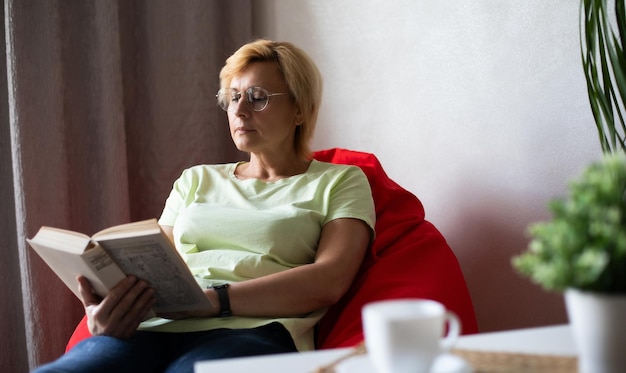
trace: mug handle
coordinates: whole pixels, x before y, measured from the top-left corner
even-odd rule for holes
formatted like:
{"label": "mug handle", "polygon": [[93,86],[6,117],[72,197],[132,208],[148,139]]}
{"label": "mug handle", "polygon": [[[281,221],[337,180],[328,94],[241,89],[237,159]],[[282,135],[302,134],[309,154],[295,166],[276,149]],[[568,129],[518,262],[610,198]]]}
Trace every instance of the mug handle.
{"label": "mug handle", "polygon": [[455,313],[450,311],[446,311],[445,318],[448,328],[448,332],[446,336],[442,339],[440,343],[441,348],[445,353],[452,349],[458,338],[460,334],[461,330],[461,324],[459,319]]}

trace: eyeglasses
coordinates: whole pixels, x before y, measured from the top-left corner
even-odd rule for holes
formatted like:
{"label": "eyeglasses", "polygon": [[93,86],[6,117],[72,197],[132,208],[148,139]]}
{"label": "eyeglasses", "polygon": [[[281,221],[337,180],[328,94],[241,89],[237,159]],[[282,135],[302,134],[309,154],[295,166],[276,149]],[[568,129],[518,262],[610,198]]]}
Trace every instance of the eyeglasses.
{"label": "eyeglasses", "polygon": [[[251,87],[245,90],[245,100],[250,109],[259,112],[265,109],[269,102],[269,98],[273,96],[286,95],[290,93],[270,93],[262,87]],[[231,107],[231,103],[235,103],[238,102],[243,94],[243,92],[240,92],[233,88],[226,88],[219,90],[216,96],[219,105],[224,111],[228,111]]]}

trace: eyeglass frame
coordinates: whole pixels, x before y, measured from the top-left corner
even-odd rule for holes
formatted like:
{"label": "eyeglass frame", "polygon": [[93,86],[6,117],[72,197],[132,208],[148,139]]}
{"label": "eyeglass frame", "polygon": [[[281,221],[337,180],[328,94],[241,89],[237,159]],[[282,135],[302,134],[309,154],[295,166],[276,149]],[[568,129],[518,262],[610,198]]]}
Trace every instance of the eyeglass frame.
{"label": "eyeglass frame", "polygon": [[[224,88],[217,91],[216,97],[218,105],[224,111],[228,112],[231,106],[229,102],[228,108],[224,108],[220,99],[220,95],[227,95],[226,91],[228,90],[236,92],[235,96],[237,99],[237,103],[242,97],[243,93],[245,93],[245,101],[250,109],[256,112],[260,112],[264,110],[269,105],[270,97],[284,95],[289,95],[292,93],[286,92],[279,92],[271,93],[264,88],[259,86],[248,87],[245,91],[238,91],[234,88]],[[252,101],[248,98],[252,96],[251,94],[255,89],[259,89],[263,91],[267,95],[264,106],[259,109],[254,109]],[[228,102],[232,101],[232,95],[231,97]]]}

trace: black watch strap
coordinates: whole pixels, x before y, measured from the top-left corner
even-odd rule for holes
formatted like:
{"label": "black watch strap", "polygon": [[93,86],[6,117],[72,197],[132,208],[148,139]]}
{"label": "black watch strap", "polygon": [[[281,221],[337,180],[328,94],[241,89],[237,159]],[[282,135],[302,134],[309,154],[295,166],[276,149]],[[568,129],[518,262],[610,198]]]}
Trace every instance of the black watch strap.
{"label": "black watch strap", "polygon": [[212,286],[212,287],[217,293],[219,301],[219,317],[228,317],[232,315],[228,293],[229,284],[220,284]]}

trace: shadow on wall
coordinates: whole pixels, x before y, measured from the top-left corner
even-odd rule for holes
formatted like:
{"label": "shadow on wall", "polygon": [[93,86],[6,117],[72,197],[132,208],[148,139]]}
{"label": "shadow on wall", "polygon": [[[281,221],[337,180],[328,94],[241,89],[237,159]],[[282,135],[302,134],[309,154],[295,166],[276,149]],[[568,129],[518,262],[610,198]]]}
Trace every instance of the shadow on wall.
{"label": "shadow on wall", "polygon": [[494,193],[486,193],[480,196],[474,196],[471,201],[466,201],[451,219],[450,230],[445,233],[447,240],[456,253],[464,273],[474,304],[480,331],[484,332],[547,325],[567,323],[562,294],[549,293],[515,272],[511,265],[511,258],[526,249],[529,240],[526,235],[527,223],[538,218],[525,219],[524,214],[529,210],[529,206],[520,206],[520,200],[516,200],[514,196],[503,197]]}

